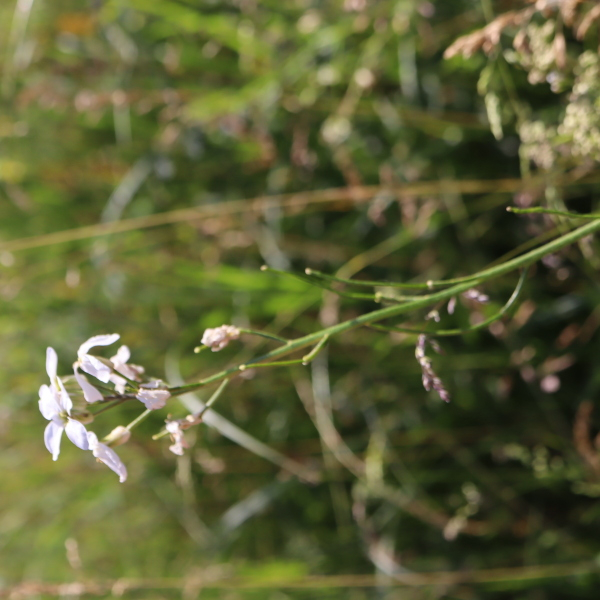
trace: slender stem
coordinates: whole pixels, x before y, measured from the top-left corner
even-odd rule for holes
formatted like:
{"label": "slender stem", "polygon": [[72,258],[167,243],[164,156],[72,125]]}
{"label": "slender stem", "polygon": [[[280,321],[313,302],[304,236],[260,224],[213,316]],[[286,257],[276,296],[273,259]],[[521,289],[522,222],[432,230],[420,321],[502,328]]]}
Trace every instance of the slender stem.
{"label": "slender stem", "polygon": [[417,296],[414,295],[410,296],[389,296],[384,294],[378,291],[375,295],[375,300],[377,303],[384,302],[390,302],[399,303],[414,300]]}
{"label": "slender stem", "polygon": [[108,404],[102,407],[102,408],[95,412],[90,412],[92,413],[94,417],[121,404],[126,401],[130,399],[132,399],[128,397],[122,397],[124,398],[119,398],[110,404]]}
{"label": "slender stem", "polygon": [[408,283],[396,282],[378,281],[358,280],[341,278],[330,275],[311,269],[306,269],[306,273],[317,278],[322,278],[327,280],[359,286],[376,287],[394,287],[407,289],[424,290],[430,290],[436,287],[446,286],[467,281],[471,281],[478,276],[474,275],[464,277],[442,280],[428,281],[424,283]]}
{"label": "slender stem", "polygon": [[268,367],[289,366],[303,363],[303,359],[295,359],[297,360],[282,361],[259,363],[250,363],[239,365],[238,370],[243,371],[247,370],[251,368]]}
{"label": "slender stem", "polygon": [[260,331],[242,328],[239,328],[239,332],[259,336],[265,338],[277,341],[284,343],[288,343],[289,340],[273,334],[267,333]]}
{"label": "slender stem", "polygon": [[[426,289],[431,289],[427,283],[417,284],[378,281],[358,280],[337,277],[323,273],[314,269],[306,268],[305,273],[311,277],[323,279],[331,281],[359,286],[374,287],[396,287],[400,288],[421,290]],[[442,283],[440,282],[432,282],[435,283]]]}
{"label": "slender stem", "polygon": [[451,336],[462,335],[485,328],[498,320],[507,313],[517,300],[523,288],[528,268],[526,267],[523,271],[516,287],[512,294],[504,306],[496,314],[480,323],[468,328],[464,329],[434,330],[429,331],[400,327],[387,327],[375,324],[369,326],[373,328],[382,331],[396,331],[404,333],[417,334],[425,334],[429,336]]}
{"label": "slender stem", "polygon": [[[251,365],[260,366],[256,363],[269,362],[273,359],[290,354],[301,348],[313,345],[327,335],[331,336],[426,307],[434,303],[444,301],[471,288],[474,283],[480,283],[500,276],[520,268],[530,265],[546,255],[557,251],[583,238],[600,230],[600,219],[578,228],[556,239],[520,256],[499,265],[480,271],[461,283],[426,296],[417,297],[412,301],[379,309],[289,342],[288,344],[248,361],[243,366],[247,368]],[[179,394],[182,390],[189,391],[200,388],[211,383],[239,374],[239,365],[231,367],[197,382],[176,388]]]}
{"label": "slender stem", "polygon": [[126,426],[126,430],[130,430],[136,426],[141,422],[147,418],[153,411],[149,409],[147,409],[142,413],[135,419]]}
{"label": "slender stem", "polygon": [[[343,292],[310,277],[300,274],[276,269],[263,265],[260,271],[267,271],[286,276],[290,276],[294,278],[310,285],[315,285],[323,289],[343,297],[355,299],[363,299],[376,300],[375,295],[350,292]],[[336,282],[343,280],[336,278],[331,279]],[[308,276],[310,270],[308,268],[306,271]],[[323,277],[324,279],[328,279],[327,277]]]}
{"label": "slender stem", "polygon": [[548,214],[562,216],[570,218],[587,219],[596,219],[600,218],[600,214],[581,214],[538,207],[523,209],[510,206],[505,209],[509,212],[517,214]]}
{"label": "slender stem", "polygon": [[[192,415],[194,419],[200,419],[212,406],[221,395],[227,386],[230,380],[229,379],[225,379],[218,388],[209,399],[204,406],[199,412]],[[168,435],[169,433],[164,427],[160,432],[152,436],[152,440],[157,440],[162,438]]]}
{"label": "slender stem", "polygon": [[309,364],[317,355],[322,349],[328,341],[330,337],[329,335],[324,335],[322,339],[318,342],[311,352],[302,357],[302,364],[305,365]]}
{"label": "slender stem", "polygon": [[218,388],[209,399],[206,403],[204,407],[198,412],[196,416],[200,417],[218,400],[229,383],[230,379],[225,379]]}

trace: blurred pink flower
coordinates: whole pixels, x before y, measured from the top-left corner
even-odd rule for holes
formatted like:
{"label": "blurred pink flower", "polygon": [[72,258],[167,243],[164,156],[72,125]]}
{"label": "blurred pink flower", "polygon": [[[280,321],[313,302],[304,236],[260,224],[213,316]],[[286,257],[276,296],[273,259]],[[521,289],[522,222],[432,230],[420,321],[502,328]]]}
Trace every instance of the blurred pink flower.
{"label": "blurred pink flower", "polygon": [[240,330],[232,325],[223,325],[217,328],[206,329],[201,340],[201,343],[211,348],[213,352],[217,352],[227,346],[230,340],[238,339],[240,334]]}

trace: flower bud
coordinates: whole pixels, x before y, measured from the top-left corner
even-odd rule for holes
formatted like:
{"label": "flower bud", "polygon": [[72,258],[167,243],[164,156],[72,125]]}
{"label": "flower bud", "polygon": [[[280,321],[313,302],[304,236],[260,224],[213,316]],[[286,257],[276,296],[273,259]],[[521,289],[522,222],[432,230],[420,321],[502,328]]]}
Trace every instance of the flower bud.
{"label": "flower bud", "polygon": [[94,422],[94,415],[87,411],[74,408],[71,412],[70,417],[75,420],[83,424],[88,424]]}
{"label": "flower bud", "polygon": [[107,445],[113,447],[118,446],[124,444],[129,440],[131,436],[131,432],[126,427],[122,426],[118,426],[111,431],[108,435],[104,437],[103,442]]}

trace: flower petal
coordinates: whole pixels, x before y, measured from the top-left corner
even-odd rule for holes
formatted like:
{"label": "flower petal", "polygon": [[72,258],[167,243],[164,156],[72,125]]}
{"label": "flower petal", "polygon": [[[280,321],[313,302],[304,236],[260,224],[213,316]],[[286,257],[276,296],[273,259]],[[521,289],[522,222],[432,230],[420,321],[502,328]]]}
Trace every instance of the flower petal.
{"label": "flower petal", "polygon": [[81,369],[85,372],[95,377],[104,383],[108,383],[109,382],[112,371],[111,367],[107,365],[99,359],[91,355],[83,355],[78,362]]}
{"label": "flower petal", "polygon": [[58,362],[57,355],[54,349],[48,346],[46,353],[46,370],[52,385],[56,379],[57,373],[57,364]]}
{"label": "flower petal", "polygon": [[127,469],[115,451],[110,448],[106,445],[99,442],[96,435],[92,432],[88,432],[88,436],[89,446],[96,458],[105,464],[112,470],[119,475],[119,479],[122,484],[127,478]]}
{"label": "flower petal", "polygon": [[96,346],[104,346],[109,345],[115,342],[120,338],[120,334],[104,334],[100,335],[94,336],[82,344],[78,350],[78,355],[80,358],[88,353],[90,349]]}
{"label": "flower petal", "polygon": [[69,418],[65,428],[66,433],[71,442],[81,449],[84,450],[90,450],[89,446],[87,434],[88,433],[84,425],[78,421]]}
{"label": "flower petal", "polygon": [[129,349],[126,345],[122,345],[118,350],[115,356],[111,357],[111,362],[116,365],[127,363],[130,358],[131,354]]}
{"label": "flower petal", "polygon": [[166,402],[171,395],[168,390],[158,389],[140,389],[136,395],[136,398],[144,404],[148,410],[155,410],[163,408],[165,406]]}
{"label": "flower petal", "polygon": [[83,392],[85,400],[89,403],[97,402],[98,401],[103,400],[103,395],[94,386],[89,383],[84,375],[80,374],[77,367],[77,363],[75,363],[74,370],[74,374],[77,382],[81,388]]}
{"label": "flower petal", "polygon": [[60,414],[61,408],[56,400],[55,391],[46,385],[42,385],[39,390],[39,408],[41,413],[45,419],[50,420]]}
{"label": "flower petal", "polygon": [[58,378],[57,378],[59,389],[58,401],[61,408],[63,410],[70,414],[72,409],[73,405],[72,401],[64,386],[63,382]]}
{"label": "flower petal", "polygon": [[60,441],[64,427],[52,421],[49,422],[44,433],[44,441],[47,449],[52,455],[54,461],[56,461],[60,452]]}
{"label": "flower petal", "polygon": [[127,383],[126,379],[120,376],[113,373],[110,378],[110,382],[112,382],[115,386],[115,391],[119,394],[124,394]]}

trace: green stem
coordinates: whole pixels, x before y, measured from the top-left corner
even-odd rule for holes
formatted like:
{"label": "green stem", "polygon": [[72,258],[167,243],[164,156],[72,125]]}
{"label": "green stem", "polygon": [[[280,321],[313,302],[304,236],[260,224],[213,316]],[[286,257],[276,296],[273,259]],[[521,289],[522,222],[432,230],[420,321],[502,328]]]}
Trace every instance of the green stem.
{"label": "green stem", "polygon": [[374,287],[394,287],[407,289],[424,290],[430,290],[435,287],[446,286],[467,281],[472,281],[476,275],[450,279],[446,280],[430,281],[423,283],[406,283],[362,280],[357,280],[341,278],[330,275],[311,269],[304,270],[308,275],[336,282],[359,286]]}
{"label": "green stem", "polygon": [[229,383],[230,379],[225,379],[218,388],[209,399],[206,403],[204,407],[197,414],[197,416],[200,417],[218,400]]}
{"label": "green stem", "polygon": [[374,324],[369,326],[375,329],[383,331],[395,331],[413,334],[425,334],[429,336],[451,336],[462,335],[482,329],[497,321],[505,315],[515,303],[521,294],[528,270],[527,266],[523,271],[516,287],[511,296],[504,306],[495,314],[491,317],[471,327],[464,329],[436,330],[427,331],[401,327],[387,327]]}
{"label": "green stem", "polygon": [[[345,292],[335,289],[330,286],[318,281],[313,278],[299,274],[276,269],[263,265],[260,271],[266,271],[278,274],[284,276],[288,276],[313,286],[317,286],[325,290],[343,297],[354,299],[361,299],[376,300],[375,295],[350,292]],[[342,280],[335,278],[331,278],[336,282]],[[307,275],[309,270],[307,269]]]}
{"label": "green stem", "polygon": [[[548,254],[553,253],[583,238],[600,230],[600,219],[578,228],[540,247],[497,266],[480,271],[461,283],[426,296],[421,296],[403,304],[386,307],[360,316],[294,340],[283,346],[246,362],[243,366],[247,368],[253,365],[257,366],[272,359],[287,355],[301,349],[315,344],[325,336],[332,336],[380,321],[426,307],[437,302],[442,302],[469,289],[476,283],[480,283],[498,277],[515,270],[530,265]],[[239,374],[240,365],[226,369],[196,383],[176,388],[179,393],[200,388],[211,383]]]}
{"label": "green stem", "polygon": [[108,410],[113,408],[130,399],[132,398],[125,397],[123,398],[119,398],[111,403],[104,406],[100,409],[98,411],[90,413],[94,415],[94,417]]}
{"label": "green stem", "polygon": [[317,344],[310,353],[302,357],[301,361],[303,365],[309,364],[317,355],[322,349],[328,341],[330,337],[329,335],[325,335]]}
{"label": "green stem", "polygon": [[259,364],[249,362],[245,364],[239,365],[238,369],[241,371],[249,370],[250,368],[288,366],[302,363],[302,359],[296,359],[298,360],[281,361],[261,363]]}
{"label": "green stem", "polygon": [[135,419],[126,426],[126,430],[130,430],[136,426],[141,422],[147,418],[153,411],[149,409],[147,409],[142,413]]}
{"label": "green stem", "polygon": [[242,328],[238,328],[241,333],[245,333],[247,334],[254,335],[284,343],[288,343],[289,340],[283,338],[276,335],[254,330]]}
{"label": "green stem", "polygon": [[581,214],[538,207],[523,209],[510,206],[505,209],[509,212],[517,214],[548,214],[562,216],[570,218],[587,219],[596,219],[600,218],[600,214]]}
{"label": "green stem", "polygon": [[[197,413],[192,416],[195,418],[201,418],[207,410],[209,410],[216,401],[221,395],[227,386],[230,380],[229,379],[225,379],[218,388],[209,399],[201,410]],[[162,429],[159,433],[152,436],[152,440],[157,440],[162,438],[169,434],[166,429]]]}

